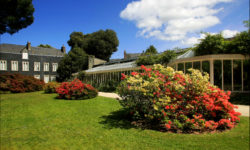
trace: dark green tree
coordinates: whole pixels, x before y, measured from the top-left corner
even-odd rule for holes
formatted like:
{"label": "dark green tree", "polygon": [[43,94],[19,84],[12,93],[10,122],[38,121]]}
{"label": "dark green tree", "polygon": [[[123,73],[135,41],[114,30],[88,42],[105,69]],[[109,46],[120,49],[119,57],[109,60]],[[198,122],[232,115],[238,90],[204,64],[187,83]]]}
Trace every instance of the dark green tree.
{"label": "dark green tree", "polygon": [[72,77],[72,73],[75,73],[82,70],[86,70],[88,66],[88,56],[81,48],[75,47],[66,55],[65,56],[59,63],[58,69],[57,72],[59,76],[58,76],[57,80],[61,82],[69,79]]}
{"label": "dark green tree", "polygon": [[174,50],[168,50],[164,52],[160,54],[159,54],[143,55],[139,57],[136,61],[136,63],[138,66],[143,65],[148,65],[161,64],[165,64],[165,65],[169,63],[171,59],[174,59],[177,55]]}
{"label": "dark green tree", "polygon": [[53,47],[47,44],[41,44],[36,47],[50,48],[54,48]]}
{"label": "dark green tree", "polygon": [[226,43],[224,39],[221,34],[212,35],[207,33],[205,39],[202,39],[201,41],[194,49],[197,56],[204,55],[215,54],[219,54],[224,53]]}
{"label": "dark green tree", "polygon": [[57,77],[57,81],[61,82],[67,80],[68,78],[69,80],[72,74],[72,68],[71,70],[72,66],[71,59],[69,56],[70,55],[65,55],[63,59],[61,59],[61,61],[59,63],[57,71],[58,75]]}
{"label": "dark green tree", "polygon": [[151,54],[157,54],[158,53],[156,48],[152,45],[151,45],[146,49],[145,53],[146,55]]}
{"label": "dark green tree", "polygon": [[9,34],[13,34],[17,32],[21,29],[25,28],[33,23],[34,19],[33,15],[34,9],[32,2],[32,0],[0,0],[0,34],[9,33]]}
{"label": "dark green tree", "polygon": [[136,60],[136,64],[139,66],[144,65],[148,65],[159,64],[161,61],[159,55],[143,55],[141,56]]}
{"label": "dark green tree", "polygon": [[78,72],[79,71],[86,70],[88,67],[88,56],[85,51],[82,51],[79,47],[75,47],[75,48],[71,50],[68,54],[71,59],[72,63],[72,73]]}
{"label": "dark green tree", "polygon": [[81,32],[72,32],[70,35],[70,40],[68,41],[68,45],[72,47],[70,48],[78,47],[82,49],[88,45],[86,45],[87,43],[86,39],[83,33]]}
{"label": "dark green tree", "polygon": [[228,45],[226,47],[226,53],[243,54],[245,55],[246,54],[250,55],[250,33],[248,31],[244,31],[242,32],[237,34],[232,40],[233,41],[229,41]]}
{"label": "dark green tree", "polygon": [[170,61],[171,60],[175,58],[176,58],[177,55],[175,51],[173,50],[168,50],[164,52],[160,55],[160,58],[161,64],[168,64]]}
{"label": "dark green tree", "polygon": [[119,44],[119,41],[117,37],[115,32],[112,30],[106,29],[108,30],[100,30],[96,32],[89,34],[84,35],[82,32],[75,32],[71,33],[69,42],[68,43],[72,48],[77,47],[79,47],[87,53],[87,54],[92,55],[93,55],[98,58],[108,61],[112,54],[117,51],[117,48]]}

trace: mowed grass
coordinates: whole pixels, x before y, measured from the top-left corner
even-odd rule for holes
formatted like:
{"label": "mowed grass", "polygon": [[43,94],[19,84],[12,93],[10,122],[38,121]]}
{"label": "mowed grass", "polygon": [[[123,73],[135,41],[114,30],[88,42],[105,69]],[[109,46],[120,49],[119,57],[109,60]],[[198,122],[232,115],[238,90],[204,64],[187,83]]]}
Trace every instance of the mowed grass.
{"label": "mowed grass", "polygon": [[129,121],[125,118],[120,105],[115,99],[100,97],[88,100],[84,100],[72,101],[55,99],[56,94],[43,94],[43,92],[33,92],[35,93],[11,94],[2,94],[0,104],[1,108],[0,119],[1,137],[0,146],[1,150],[8,149],[22,149],[26,150],[33,149],[82,149],[95,150],[104,149],[108,150],[113,149],[153,150],[168,149],[185,149],[196,150],[205,149],[209,150],[216,149],[228,150],[232,149],[249,150],[249,117],[241,117],[241,122],[236,128],[222,133],[206,134],[183,134],[167,133],[151,130],[143,130],[131,126]]}

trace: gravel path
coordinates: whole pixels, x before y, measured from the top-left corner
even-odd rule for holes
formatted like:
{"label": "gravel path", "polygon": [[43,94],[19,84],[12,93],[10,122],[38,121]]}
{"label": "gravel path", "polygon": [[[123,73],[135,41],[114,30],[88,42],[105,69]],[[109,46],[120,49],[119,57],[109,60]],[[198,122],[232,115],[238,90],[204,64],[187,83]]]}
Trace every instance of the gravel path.
{"label": "gravel path", "polygon": [[240,108],[236,109],[236,111],[241,113],[243,117],[244,116],[248,116],[249,118],[249,114],[250,108],[249,110],[250,106],[244,105],[235,105],[239,107]]}
{"label": "gravel path", "polygon": [[[244,116],[248,116],[249,117],[250,106],[244,105],[235,105],[238,106],[238,110],[237,108],[236,111],[241,113],[243,117]],[[99,92],[98,95],[100,96],[112,98],[118,99],[116,98],[121,99],[118,94],[114,93]]]}

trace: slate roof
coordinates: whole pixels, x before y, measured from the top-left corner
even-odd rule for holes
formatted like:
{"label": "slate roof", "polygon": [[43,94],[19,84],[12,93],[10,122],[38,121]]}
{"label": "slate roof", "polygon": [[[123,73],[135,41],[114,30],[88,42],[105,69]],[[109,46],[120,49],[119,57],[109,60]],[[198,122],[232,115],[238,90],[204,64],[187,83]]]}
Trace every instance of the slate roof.
{"label": "slate roof", "polygon": [[[29,55],[34,55],[49,56],[53,56],[62,57],[64,56],[64,52],[63,54],[60,49],[50,48],[35,47],[31,47],[31,50],[29,51]],[[20,54],[23,50],[27,50],[26,47],[26,45],[22,45],[8,44],[0,44],[0,52],[7,53]]]}
{"label": "slate roof", "polygon": [[142,54],[140,53],[126,53],[126,57],[129,58],[136,58],[140,56]]}

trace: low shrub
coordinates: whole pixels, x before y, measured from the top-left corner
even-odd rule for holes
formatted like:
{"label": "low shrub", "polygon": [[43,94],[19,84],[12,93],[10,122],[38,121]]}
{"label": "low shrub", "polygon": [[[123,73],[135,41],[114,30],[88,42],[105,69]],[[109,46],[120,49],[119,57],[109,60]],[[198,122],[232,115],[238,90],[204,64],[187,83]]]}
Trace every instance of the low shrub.
{"label": "low shrub", "polygon": [[43,89],[44,85],[44,81],[33,78],[35,77],[29,76],[18,74],[5,73],[0,75],[0,91],[9,91],[13,93],[19,93],[28,92],[39,91]]}
{"label": "low shrub", "polygon": [[56,82],[52,81],[54,82],[50,82],[46,84],[45,83],[44,92],[47,93],[56,93],[56,88],[60,86],[60,83]]}
{"label": "low shrub", "polygon": [[161,65],[154,65],[152,70],[143,66],[142,67],[143,73],[133,72],[128,76],[122,74],[122,81],[118,88],[118,92],[122,99],[119,101],[122,106],[129,110],[134,119],[139,122],[156,127],[161,130],[170,130],[176,132],[200,132],[217,130],[232,129],[239,121],[238,117],[240,113],[234,111],[235,106],[228,101],[230,97],[230,92],[226,92],[209,83],[209,78],[208,74],[203,75],[199,70],[189,69],[190,74],[183,74],[183,72],[177,71],[169,67],[164,67]]}
{"label": "low shrub", "polygon": [[63,82],[57,89],[56,87],[56,91],[58,94],[58,98],[63,99],[88,99],[93,98],[97,96],[98,92],[94,87],[89,84],[85,84],[83,83],[78,79],[74,79],[73,81],[69,82]]}
{"label": "low shrub", "polygon": [[119,81],[110,80],[108,81],[107,81],[98,85],[97,88],[99,91],[106,92],[115,92],[116,91],[116,87],[119,85]]}

